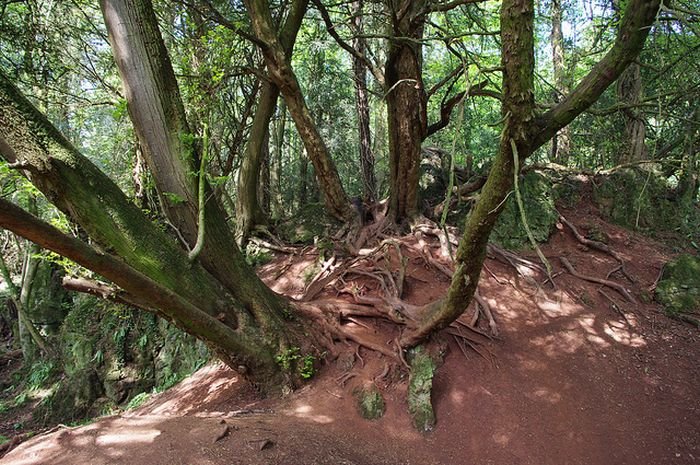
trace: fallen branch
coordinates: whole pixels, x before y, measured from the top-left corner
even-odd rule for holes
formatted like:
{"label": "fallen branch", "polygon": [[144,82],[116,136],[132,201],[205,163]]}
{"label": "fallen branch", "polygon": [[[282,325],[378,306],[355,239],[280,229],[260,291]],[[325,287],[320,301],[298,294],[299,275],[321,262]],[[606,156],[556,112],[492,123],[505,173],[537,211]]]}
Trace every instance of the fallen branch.
{"label": "fallen branch", "polygon": [[636,304],[637,302],[627,290],[621,285],[612,281],[580,274],[575,269],[567,259],[562,256],[560,259],[565,268],[575,277],[587,281],[603,285],[611,288],[615,290],[625,297],[629,302]]}

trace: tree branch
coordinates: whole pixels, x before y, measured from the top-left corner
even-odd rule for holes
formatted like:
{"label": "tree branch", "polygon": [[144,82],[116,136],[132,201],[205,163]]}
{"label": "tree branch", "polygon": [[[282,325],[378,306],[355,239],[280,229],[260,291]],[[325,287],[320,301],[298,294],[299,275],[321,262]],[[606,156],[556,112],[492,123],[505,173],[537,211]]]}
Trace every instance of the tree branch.
{"label": "tree branch", "polygon": [[[466,91],[462,91],[447,100],[442,104],[440,112],[440,120],[428,126],[425,138],[429,137],[447,126],[450,121],[452,111],[457,104],[465,98]],[[469,88],[468,96],[486,96],[494,98],[500,101],[502,98],[501,94],[495,91],[489,90],[484,88],[488,83],[488,81],[484,81]]]}
{"label": "tree branch", "polygon": [[361,60],[370,71],[379,84],[383,87],[385,86],[385,79],[381,70],[363,54],[349,44],[339,36],[327,10],[321,0],[313,0],[314,5],[315,5],[320,13],[325,24],[328,32],[334,39],[338,45],[359,60]]}
{"label": "tree branch", "polygon": [[443,3],[438,3],[434,5],[430,6],[429,11],[432,12],[445,12],[455,8],[459,6],[468,4],[479,3],[487,0],[454,0],[449,2]]}
{"label": "tree branch", "polygon": [[590,71],[569,95],[560,103],[538,118],[531,133],[533,137],[532,152],[553,137],[560,129],[568,124],[577,116],[593,104],[608,87],[627,67],[637,56],[643,47],[644,43],[659,10],[660,0],[632,0],[626,8],[615,43],[612,48],[600,62]]}

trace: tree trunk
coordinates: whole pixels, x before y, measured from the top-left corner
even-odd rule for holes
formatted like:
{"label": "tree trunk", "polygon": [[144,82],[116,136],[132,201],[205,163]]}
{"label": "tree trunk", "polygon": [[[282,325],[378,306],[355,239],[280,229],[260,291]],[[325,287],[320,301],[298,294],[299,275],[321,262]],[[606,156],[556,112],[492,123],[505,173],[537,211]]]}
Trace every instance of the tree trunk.
{"label": "tree trunk", "polygon": [[200,225],[198,174],[201,167],[201,152],[194,135],[190,133],[174,73],[158,27],[156,18],[149,1],[125,0],[102,0],[101,5],[114,55],[123,83],[130,116],[159,190],[165,198],[166,212],[171,222],[187,243],[188,249],[194,249],[201,227],[205,230],[203,247],[196,259],[236,299],[251,313],[256,324],[273,334],[284,334],[281,299],[261,282],[246,263],[225,220],[225,214],[204,178],[204,222]]}
{"label": "tree trunk", "polygon": [[285,213],[282,185],[284,144],[286,120],[286,106],[283,101],[279,106],[279,118],[273,134],[273,139],[274,157],[271,161],[271,168],[270,172],[271,182],[271,216],[275,219],[283,217]]}
{"label": "tree trunk", "polygon": [[[343,220],[350,219],[353,214],[335,165],[310,113],[296,76],[286,55],[280,39],[276,35],[268,3],[264,0],[245,0],[254,32],[262,44],[262,50],[270,78],[280,89],[298,132],[304,144],[309,158],[314,166],[316,175],[328,212],[337,218]],[[309,0],[295,0],[291,8],[295,11],[305,11]]]}
{"label": "tree trunk", "polygon": [[427,133],[427,99],[422,78],[422,48],[421,41],[423,37],[427,0],[403,0],[399,2],[389,1],[389,13],[391,17],[392,34],[394,38],[390,40],[385,68],[387,112],[388,120],[390,193],[389,204],[389,215],[397,223],[413,217],[418,211],[418,185],[420,172],[421,144]]}
{"label": "tree trunk", "polygon": [[[127,198],[111,180],[79,153],[21,94],[6,76],[0,72],[0,127],[5,128],[0,137],[0,153],[11,165],[19,168],[46,197],[88,233],[98,251],[78,240],[66,235],[4,201],[0,207],[0,225],[46,248],[69,258],[111,280],[142,303],[142,307],[166,316],[188,332],[206,341],[233,366],[244,365],[250,377],[263,383],[280,381],[280,369],[274,357],[292,344],[299,345],[295,329],[283,321],[290,312],[290,305],[266,287],[247,265],[233,243],[234,255],[222,255],[233,275],[224,280],[208,270],[203,260],[190,260],[186,252],[158,226],[150,222],[143,212]],[[225,224],[219,229],[209,228],[211,242],[232,243]],[[226,236],[221,238],[221,229],[226,230]]]}
{"label": "tree trunk", "polygon": [[501,10],[501,41],[502,45],[501,64],[503,68],[503,96],[501,112],[505,120],[505,127],[501,135],[499,150],[486,183],[482,189],[479,200],[467,219],[464,236],[460,242],[456,255],[457,266],[445,301],[435,303],[415,331],[405,333],[401,343],[405,346],[415,345],[432,332],[446,327],[462,314],[470,302],[477,287],[490,234],[503,207],[507,196],[512,188],[514,171],[513,144],[517,147],[519,156],[525,159],[531,151],[528,129],[534,118],[534,95],[533,91],[534,61],[534,40],[533,31],[534,13],[533,0],[504,0]]}
{"label": "tree trunk", "polygon": [[236,218],[242,243],[246,242],[253,228],[257,225],[263,225],[267,223],[267,216],[261,207],[258,192],[260,184],[260,173],[263,157],[266,151],[265,145],[268,141],[269,124],[275,110],[279,93],[278,87],[270,82],[264,82],[261,91],[251,129],[246,151],[242,161],[239,173],[237,198],[236,203]]}
{"label": "tree trunk", "polygon": [[[239,176],[237,207],[237,219],[242,243],[245,243],[252,229],[257,225],[263,225],[267,223],[269,208],[261,208],[258,192],[260,187],[260,171],[269,152],[269,127],[276,108],[280,89],[274,82],[268,80],[263,83],[246,150]],[[306,6],[293,6],[284,23],[280,28],[279,45],[282,49],[286,61],[290,60],[296,38],[302,22]]]}
{"label": "tree trunk", "polygon": [[[558,103],[569,91],[567,83],[564,50],[564,41],[562,29],[562,9],[561,0],[552,0],[551,7],[552,29],[550,39],[552,50],[553,71],[555,92],[555,96],[554,101]],[[568,161],[571,149],[571,140],[569,127],[565,126],[552,138],[552,146],[550,158],[553,162],[565,165]]]}
{"label": "tree trunk", "polygon": [[686,131],[684,153],[682,164],[682,169],[678,183],[678,196],[681,207],[687,209],[691,209],[697,200],[698,191],[700,183],[699,179],[697,154],[700,147],[700,123],[700,104],[696,103],[694,110],[690,116]]}
{"label": "tree trunk", "polygon": [[558,105],[539,117],[534,114],[533,82],[534,68],[534,13],[533,0],[504,0],[501,10],[501,61],[503,69],[503,89],[502,112],[505,123],[497,155],[477,203],[467,219],[464,234],[456,254],[456,268],[446,299],[431,304],[419,324],[403,334],[401,341],[403,347],[414,346],[431,334],[446,327],[460,316],[470,303],[477,287],[490,234],[513,186],[514,175],[521,167],[514,164],[514,148],[521,164],[524,160],[599,98],[640,52],[659,8],[659,0],[633,0],[628,3],[615,44],[606,55]]}
{"label": "tree trunk", "polygon": [[[367,87],[367,67],[364,61],[357,56],[353,56],[353,67],[355,90],[356,109],[358,121],[360,163],[364,196],[364,200],[369,203],[374,203],[376,199],[376,182],[374,170],[375,160],[371,145],[370,124],[370,112]],[[366,54],[366,40],[361,36],[363,32],[363,0],[357,0],[352,3],[352,13],[353,17],[352,28],[355,37],[353,46],[361,56]]]}
{"label": "tree trunk", "polygon": [[303,208],[308,202],[308,159],[305,154],[303,150],[299,150],[299,186],[298,190],[299,208]]}
{"label": "tree trunk", "polygon": [[633,62],[629,66],[622,74],[618,80],[617,92],[620,103],[625,106],[623,112],[625,123],[625,145],[623,150],[618,159],[618,163],[629,163],[647,159],[648,155],[645,143],[646,128],[644,117],[636,106],[640,103],[642,96],[642,87],[641,70],[638,63]]}

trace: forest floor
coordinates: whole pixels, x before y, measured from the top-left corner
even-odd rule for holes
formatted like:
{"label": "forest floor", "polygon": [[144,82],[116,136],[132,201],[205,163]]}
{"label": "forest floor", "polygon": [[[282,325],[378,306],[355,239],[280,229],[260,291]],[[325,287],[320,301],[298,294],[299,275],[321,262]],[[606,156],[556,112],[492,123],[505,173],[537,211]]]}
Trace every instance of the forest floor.
{"label": "forest floor", "polygon": [[[476,346],[482,355],[457,344],[457,339],[447,336],[448,352],[435,377],[433,395],[437,424],[433,432],[421,434],[412,427],[406,404],[407,373],[397,369],[384,376],[385,359],[372,351],[348,345],[348,354],[326,364],[311,383],[284,398],[258,399],[254,391],[233,372],[219,364],[209,365],[167,392],[154,396],[146,405],[121,415],[97,419],[89,425],[73,428],[61,427],[27,440],[0,460],[3,465],[55,464],[205,465],[258,464],[310,465],[315,464],[522,464],[545,465],[700,464],[700,333],[696,328],[667,318],[650,297],[662,266],[672,255],[671,249],[645,237],[602,221],[593,206],[585,204],[561,213],[581,230],[603,231],[609,238],[609,245],[622,257],[634,284],[617,272],[608,278],[624,285],[639,303],[631,303],[614,290],[582,280],[566,272],[555,276],[556,288],[539,285],[507,264],[490,257],[480,285],[481,294],[491,306],[501,334]],[[580,274],[604,278],[618,264],[612,257],[584,246],[562,225],[542,249],[557,270],[563,269],[559,258],[566,257]],[[407,247],[409,261],[404,299],[414,304],[424,304],[445,294],[449,278],[426,265]],[[302,291],[304,270],[315,257],[299,254],[290,259],[284,255],[261,268],[261,275],[277,290],[291,296]],[[374,422],[360,418],[353,391],[373,382],[379,387],[386,401],[386,414]],[[389,338],[381,321],[357,318],[351,324],[366,337],[385,343]],[[374,292],[370,280],[362,284],[368,293]]]}

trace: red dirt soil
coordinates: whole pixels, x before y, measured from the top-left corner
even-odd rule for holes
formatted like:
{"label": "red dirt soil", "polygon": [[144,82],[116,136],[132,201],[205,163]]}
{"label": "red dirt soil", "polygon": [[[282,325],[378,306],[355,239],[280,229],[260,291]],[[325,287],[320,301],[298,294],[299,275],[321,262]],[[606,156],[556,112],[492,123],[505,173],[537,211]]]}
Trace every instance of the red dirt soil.
{"label": "red dirt soil", "polygon": [[[99,419],[88,426],[59,430],[30,439],[5,456],[0,464],[109,465],[354,464],[521,464],[544,465],[700,464],[700,368],[698,361],[700,332],[694,328],[666,318],[655,303],[630,304],[612,288],[603,291],[616,302],[619,312],[599,291],[600,286],[577,279],[566,272],[556,277],[557,291],[548,286],[538,288],[502,263],[490,258],[480,284],[482,296],[490,302],[500,329],[500,339],[479,346],[486,358],[469,351],[465,356],[450,336],[446,361],[437,371],[434,387],[434,404],[438,422],[434,432],[420,435],[411,425],[405,399],[406,373],[392,372],[391,383],[378,383],[388,405],[385,416],[373,422],[360,418],[352,392],[382,372],[384,360],[363,348],[347,383],[342,387],[337,380],[345,371],[342,358],[325,366],[314,382],[282,399],[257,399],[254,391],[233,372],[219,364],[210,365],[166,393],[153,397],[145,406],[126,414]],[[590,206],[582,206],[576,211],[561,211],[583,232],[594,226],[608,234],[610,246],[624,257],[635,285],[616,272],[610,279],[625,285],[640,302],[648,301],[662,265],[672,255],[662,246],[637,234],[602,222]],[[604,278],[617,262],[611,257],[578,244],[569,230],[560,228],[543,249],[557,271],[562,269],[559,257],[566,257],[581,274]],[[405,299],[418,305],[442,296],[448,284],[447,278],[425,267],[413,254]],[[305,264],[282,257],[260,271],[278,291],[293,294],[303,288],[301,278]],[[362,330],[387,339],[383,324],[365,318]],[[284,275],[276,276],[283,265],[289,265]]]}

